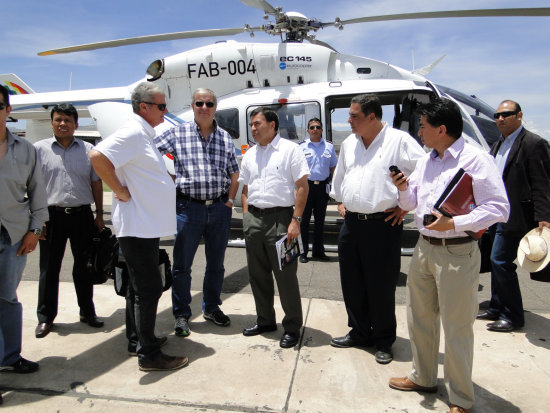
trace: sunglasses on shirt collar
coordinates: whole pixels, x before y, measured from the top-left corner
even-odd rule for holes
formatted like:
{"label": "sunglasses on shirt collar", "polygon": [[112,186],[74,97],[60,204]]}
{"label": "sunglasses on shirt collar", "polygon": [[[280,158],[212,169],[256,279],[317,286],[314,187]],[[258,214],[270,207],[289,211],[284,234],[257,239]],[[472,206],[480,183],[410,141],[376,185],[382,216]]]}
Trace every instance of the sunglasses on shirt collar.
{"label": "sunglasses on shirt collar", "polygon": [[194,103],[196,107],[203,107],[203,105],[206,105],[207,108],[211,108],[214,107],[214,102],[208,101],[209,102],[197,101]]}
{"label": "sunglasses on shirt collar", "polygon": [[506,118],[510,116],[515,115],[519,113],[518,111],[505,111],[503,112],[497,112],[493,114],[493,116],[495,120],[500,118],[501,116],[504,118]]}

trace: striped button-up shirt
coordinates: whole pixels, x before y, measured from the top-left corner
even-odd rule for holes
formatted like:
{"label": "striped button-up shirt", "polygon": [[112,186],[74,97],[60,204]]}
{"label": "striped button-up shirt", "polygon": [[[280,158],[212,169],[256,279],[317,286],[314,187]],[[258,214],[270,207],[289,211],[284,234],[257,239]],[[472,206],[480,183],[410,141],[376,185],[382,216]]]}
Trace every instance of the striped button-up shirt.
{"label": "striped button-up shirt", "polygon": [[176,185],[179,191],[193,198],[204,200],[216,198],[228,192],[231,180],[229,176],[239,170],[236,158],[235,147],[229,134],[214,123],[214,130],[205,142],[200,133],[200,128],[194,120],[177,126],[156,137],[154,141],[159,151],[163,154],[171,154],[174,158],[174,164],[176,175]]}

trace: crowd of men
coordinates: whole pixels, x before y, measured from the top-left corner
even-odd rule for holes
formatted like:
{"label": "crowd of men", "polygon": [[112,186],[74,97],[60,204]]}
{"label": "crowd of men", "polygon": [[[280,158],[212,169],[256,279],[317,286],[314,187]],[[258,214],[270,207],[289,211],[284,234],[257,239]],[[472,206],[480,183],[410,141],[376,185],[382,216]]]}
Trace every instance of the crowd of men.
{"label": "crowd of men", "polygon": [[[256,307],[256,319],[241,332],[247,337],[277,330],[274,301],[276,281],[283,312],[280,348],[291,348],[298,344],[303,320],[297,273],[298,262],[308,263],[310,217],[314,216],[312,259],[329,260],[324,250],[323,229],[329,194],[336,200],[343,222],[337,243],[341,283],[350,332],[329,342],[335,347],[375,346],[375,361],[385,365],[393,360],[392,345],[396,339],[395,292],[400,269],[400,250],[404,215],[412,209],[420,234],[407,278],[407,318],[413,358],[411,374],[390,379],[389,387],[404,391],[436,392],[440,321],[445,332],[444,372],[451,412],[468,412],[475,400],[472,379],[474,319],[487,319],[489,331],[510,332],[524,326],[522,301],[514,262],[518,247],[529,229],[550,227],[550,148],[547,141],[523,128],[519,103],[503,100],[494,116],[501,135],[489,154],[464,141],[461,111],[454,102],[437,98],[421,106],[419,136],[428,153],[406,132],[392,128],[382,121],[382,104],[374,94],[353,97],[348,114],[352,133],[342,144],[338,158],[331,143],[323,139],[322,121],[314,117],[307,122],[309,138],[299,145],[280,136],[278,114],[268,107],[256,107],[249,116],[254,145],[245,153],[239,169],[231,136],[216,123],[217,96],[209,89],[196,89],[191,104],[195,118],[156,136],[154,128],[163,122],[168,109],[164,92],[155,84],[140,83],[131,95],[133,114],[125,125],[94,147],[74,137],[79,115],[71,104],[56,105],[51,112],[52,136],[33,145],[11,133],[5,125],[11,110],[7,88],[0,88],[0,372],[33,373],[40,366],[21,357],[21,306],[15,294],[29,253],[40,247],[36,338],[44,338],[53,328],[58,309],[59,273],[68,239],[74,256],[73,277],[82,322],[97,329],[105,325],[97,316],[93,300],[93,283],[87,271],[84,252],[90,247],[92,232],[103,229],[103,182],[114,192],[111,220],[130,274],[126,302],[126,331],[129,355],[136,355],[140,371],[179,369],[189,363],[186,356],[170,356],[160,351],[167,338],[154,336],[156,314],[163,287],[158,265],[160,237],[174,236],[172,302],[175,336],[188,337],[191,332],[191,267],[201,239],[205,241],[206,264],[202,300],[203,318],[225,328],[232,321],[221,309],[225,251],[229,236],[232,208],[241,183],[243,226],[250,283]],[[449,217],[435,211],[436,200],[460,168],[470,175],[476,207],[468,214]],[[491,280],[491,307],[478,312],[477,292],[481,256],[477,242],[468,234],[488,228]],[[275,245],[284,235],[289,243],[301,236],[304,247],[299,257],[281,267]],[[174,157],[175,177],[168,174],[162,156],[169,153]]]}

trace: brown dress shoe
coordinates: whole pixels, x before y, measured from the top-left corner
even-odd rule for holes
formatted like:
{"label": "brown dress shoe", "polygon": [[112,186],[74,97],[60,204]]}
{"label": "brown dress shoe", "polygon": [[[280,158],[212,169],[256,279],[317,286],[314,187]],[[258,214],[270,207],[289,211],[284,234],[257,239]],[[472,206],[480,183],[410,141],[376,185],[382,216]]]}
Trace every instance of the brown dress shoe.
{"label": "brown dress shoe", "polygon": [[139,370],[144,371],[164,371],[175,370],[183,367],[188,364],[188,357],[183,357],[169,356],[161,352],[159,352],[155,358],[148,360],[139,361]]}
{"label": "brown dress shoe", "polygon": [[469,413],[470,411],[470,409],[466,409],[462,407],[452,404],[451,403],[449,413]]}
{"label": "brown dress shoe", "polygon": [[35,329],[35,334],[36,338],[42,338],[49,334],[52,324],[50,323],[39,323]]}
{"label": "brown dress shoe", "polygon": [[413,382],[407,377],[395,377],[390,379],[389,383],[389,387],[393,389],[404,391],[415,391],[433,393],[437,392],[438,388],[435,386],[429,387],[421,386]]}

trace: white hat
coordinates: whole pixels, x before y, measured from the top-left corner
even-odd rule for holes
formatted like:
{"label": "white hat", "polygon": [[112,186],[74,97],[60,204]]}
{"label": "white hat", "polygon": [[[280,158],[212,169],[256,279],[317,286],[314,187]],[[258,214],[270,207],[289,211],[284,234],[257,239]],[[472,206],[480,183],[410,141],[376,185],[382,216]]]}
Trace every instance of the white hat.
{"label": "white hat", "polygon": [[529,272],[536,272],[545,268],[550,261],[550,229],[543,227],[542,234],[538,227],[528,232],[521,240],[518,248],[517,257],[520,266],[525,270]]}

